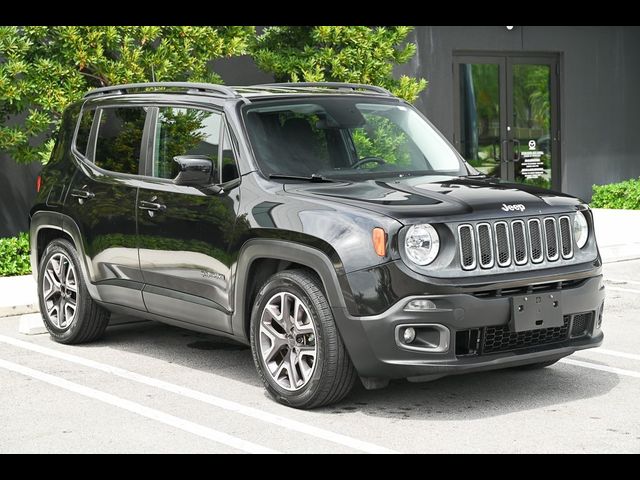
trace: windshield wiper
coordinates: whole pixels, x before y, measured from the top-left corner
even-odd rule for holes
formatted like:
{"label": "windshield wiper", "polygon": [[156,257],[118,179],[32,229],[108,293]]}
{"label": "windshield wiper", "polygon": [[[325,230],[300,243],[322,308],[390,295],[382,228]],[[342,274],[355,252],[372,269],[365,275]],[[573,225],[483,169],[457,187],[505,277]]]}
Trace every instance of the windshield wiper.
{"label": "windshield wiper", "polygon": [[490,177],[486,174],[479,173],[481,174],[474,174],[464,175],[460,177],[462,178],[481,179],[488,178]]}
{"label": "windshield wiper", "polygon": [[329,182],[334,182],[334,181],[322,176],[323,175],[313,174],[310,176],[299,176],[283,174],[270,174],[269,177],[271,179],[285,179],[305,181],[312,182],[322,183]]}

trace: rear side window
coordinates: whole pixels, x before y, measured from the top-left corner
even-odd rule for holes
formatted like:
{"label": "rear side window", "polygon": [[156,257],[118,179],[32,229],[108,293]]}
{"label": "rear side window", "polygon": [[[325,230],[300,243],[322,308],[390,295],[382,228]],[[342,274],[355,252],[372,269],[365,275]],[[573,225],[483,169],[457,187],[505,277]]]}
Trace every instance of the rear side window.
{"label": "rear side window", "polygon": [[84,111],[80,120],[80,124],[78,128],[78,132],[76,138],[76,148],[82,155],[87,156],[87,149],[93,121],[94,117],[95,111],[94,109]]}
{"label": "rear side window", "polygon": [[94,161],[95,165],[109,171],[128,174],[138,174],[142,139],[146,115],[146,111],[141,107],[123,107],[121,108],[106,108],[102,109],[98,128]]}

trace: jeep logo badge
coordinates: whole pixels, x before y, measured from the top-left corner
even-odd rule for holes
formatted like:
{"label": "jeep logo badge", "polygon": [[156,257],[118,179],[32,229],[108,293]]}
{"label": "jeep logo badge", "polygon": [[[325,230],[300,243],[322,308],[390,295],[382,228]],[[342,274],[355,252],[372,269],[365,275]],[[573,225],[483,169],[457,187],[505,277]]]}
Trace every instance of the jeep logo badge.
{"label": "jeep logo badge", "polygon": [[510,205],[504,204],[502,206],[502,210],[506,212],[515,211],[525,212],[525,206],[521,204],[514,204]]}

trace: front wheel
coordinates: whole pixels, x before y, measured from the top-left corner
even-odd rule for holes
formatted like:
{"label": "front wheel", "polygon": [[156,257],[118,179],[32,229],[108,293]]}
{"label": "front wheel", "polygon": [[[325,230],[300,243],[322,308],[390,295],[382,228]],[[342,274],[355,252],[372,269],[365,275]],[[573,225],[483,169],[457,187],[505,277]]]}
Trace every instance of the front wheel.
{"label": "front wheel", "polygon": [[272,276],[260,290],[255,301],[251,318],[251,345],[255,365],[269,394],[280,403],[297,408],[310,409],[338,402],[348,394],[355,382],[357,375],[337,329],[329,304],[316,277],[303,270],[282,271]]}

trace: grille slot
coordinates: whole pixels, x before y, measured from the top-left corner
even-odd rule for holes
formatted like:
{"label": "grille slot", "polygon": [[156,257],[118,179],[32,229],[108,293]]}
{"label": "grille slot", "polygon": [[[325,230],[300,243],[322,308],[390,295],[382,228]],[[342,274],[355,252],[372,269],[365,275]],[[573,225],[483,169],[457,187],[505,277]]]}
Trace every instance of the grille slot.
{"label": "grille slot", "polygon": [[512,222],[511,226],[513,238],[514,250],[514,260],[517,265],[522,265],[527,263],[527,245],[526,238],[525,225],[522,220],[516,220]]}
{"label": "grille slot", "polygon": [[507,325],[501,326],[485,327],[481,345],[481,352],[485,354],[510,351],[530,347],[548,344],[562,341],[567,338],[571,316],[567,315],[563,317],[563,326],[519,332],[510,332]]}
{"label": "grille slot", "polygon": [[554,261],[559,258],[558,241],[557,231],[556,226],[556,222],[555,218],[545,218],[544,223],[545,241],[546,245],[547,259],[550,261]]}
{"label": "grille slot", "polygon": [[479,266],[483,269],[504,268],[514,265],[519,266],[570,259],[574,257],[572,222],[570,215],[535,217],[526,219],[500,220],[490,222],[484,221],[473,224],[461,224],[457,225],[460,263],[464,270],[473,270]]}
{"label": "grille slot", "polygon": [[565,216],[559,218],[560,236],[562,257],[566,259],[573,257],[573,241],[571,227],[571,223],[569,217]]}
{"label": "grille slot", "polygon": [[539,263],[543,260],[543,256],[542,235],[540,221],[537,219],[532,219],[528,221],[529,231],[529,244],[531,255],[531,261],[534,263]]}
{"label": "grille slot", "polygon": [[494,224],[494,228],[496,248],[496,256],[497,264],[501,267],[505,267],[511,265],[511,251],[509,237],[508,227],[506,222],[501,221]]}
{"label": "grille slot", "polygon": [[478,239],[478,262],[482,268],[490,268],[494,265],[493,242],[491,227],[488,223],[481,223],[476,226]]}
{"label": "grille slot", "polygon": [[464,270],[473,270],[476,266],[476,255],[475,240],[473,228],[469,225],[462,225],[458,227],[459,237],[459,244],[461,263]]}
{"label": "grille slot", "polygon": [[571,329],[571,337],[574,338],[585,336],[590,329],[593,317],[593,312],[587,312],[574,315],[573,317]]}

